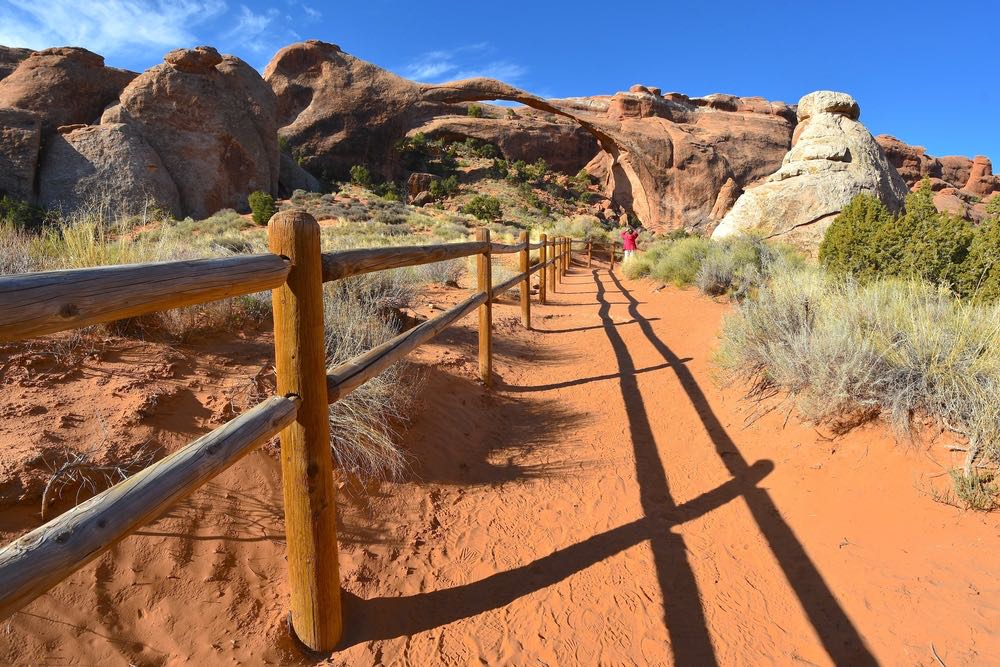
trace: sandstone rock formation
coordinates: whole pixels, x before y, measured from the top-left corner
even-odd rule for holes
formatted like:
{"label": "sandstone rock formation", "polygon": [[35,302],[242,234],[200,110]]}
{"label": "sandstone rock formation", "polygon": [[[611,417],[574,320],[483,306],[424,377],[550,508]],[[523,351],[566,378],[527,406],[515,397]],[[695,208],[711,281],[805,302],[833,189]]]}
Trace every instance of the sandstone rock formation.
{"label": "sandstone rock formation", "polygon": [[0,46],[0,80],[4,79],[15,70],[20,63],[32,54],[32,50],[24,48],[20,48]]}
{"label": "sandstone rock formation", "polygon": [[69,209],[90,196],[111,197],[111,201],[140,208],[151,198],[170,211],[178,212],[182,210],[177,187],[158,154],[132,126],[116,123],[86,126],[51,137],[48,141],[39,172],[39,204],[49,209]]}
{"label": "sandstone rock formation", "polygon": [[[593,147],[602,150],[588,165],[588,171],[602,179],[606,194],[654,229],[707,224],[723,187],[731,179],[738,190],[774,171],[790,145],[795,118],[789,106],[756,98],[740,98],[724,95],[693,98],[640,85],[616,96],[547,101],[493,79],[474,79],[433,85],[411,82],[347,54],[334,45],[309,40],[280,50],[263,74],[277,94],[281,135],[306,155],[305,164],[313,170],[344,179],[351,165],[386,166],[384,177],[397,177],[398,163],[392,158],[397,139],[417,130],[457,138],[463,134],[506,145],[506,152],[523,151],[556,164],[562,155],[572,154],[572,160],[560,165],[568,171]],[[464,102],[500,100],[516,101],[535,111],[515,113],[527,121],[522,128],[508,118],[464,119]],[[581,140],[581,130],[590,136]]]}
{"label": "sandstone rock formation", "polygon": [[134,80],[121,94],[119,104],[108,109],[102,117],[102,124],[119,123],[128,125],[155,150],[174,182],[179,196],[179,212],[196,217],[205,217],[222,208],[231,207],[245,209],[247,195],[256,189],[277,195],[279,171],[275,97],[270,88],[250,66],[234,56],[223,56],[211,47],[173,50],[164,57],[165,62],[148,70]]}
{"label": "sandstone rock formation", "polygon": [[939,211],[951,213],[978,222],[986,218],[984,200],[995,193],[1000,192],[1000,177],[993,174],[991,161],[986,156],[977,156],[972,159],[961,156],[947,156],[935,157],[928,155],[923,147],[909,145],[889,135],[879,135],[876,139],[884,149],[891,164],[895,166],[911,189],[917,188],[924,178],[929,178],[935,193],[934,202]]}
{"label": "sandstone rock formation", "polygon": [[0,81],[0,107],[11,107],[35,112],[42,120],[44,132],[49,135],[62,125],[96,123],[107,106],[117,101],[119,95],[128,83],[137,76],[134,72],[106,67],[102,56],[78,47],[57,47],[34,52],[21,62],[12,73]]}
{"label": "sandstone rock formation", "polygon": [[756,230],[769,237],[784,240],[810,251],[815,251],[832,219],[858,194],[875,195],[894,211],[899,210],[907,191],[906,184],[889,162],[884,151],[857,119],[861,113],[856,102],[850,95],[828,91],[818,91],[803,97],[798,106],[798,120],[793,147],[783,159],[782,166],[763,183],[744,192],[713,233],[713,238],[723,238],[743,231]]}
{"label": "sandstone rock formation", "polygon": [[289,155],[281,153],[280,158],[278,183],[279,181],[278,194],[283,197],[290,197],[295,190],[303,190],[309,192],[318,192],[322,190],[322,186],[318,179],[304,169]]}
{"label": "sandstone rock formation", "polygon": [[468,137],[495,145],[504,156],[533,162],[540,158],[544,159],[552,170],[573,174],[585,166],[600,149],[595,138],[573,121],[557,116],[546,118],[546,114],[529,110],[519,110],[514,117],[510,117],[498,107],[490,110],[480,118],[456,115],[439,116],[409,131],[408,134],[424,133],[429,139],[441,139],[447,141],[461,141]]}
{"label": "sandstone rock formation", "polygon": [[41,142],[41,118],[33,112],[16,109],[0,108],[0,195],[5,194],[19,200],[31,201],[34,196],[36,171]]}

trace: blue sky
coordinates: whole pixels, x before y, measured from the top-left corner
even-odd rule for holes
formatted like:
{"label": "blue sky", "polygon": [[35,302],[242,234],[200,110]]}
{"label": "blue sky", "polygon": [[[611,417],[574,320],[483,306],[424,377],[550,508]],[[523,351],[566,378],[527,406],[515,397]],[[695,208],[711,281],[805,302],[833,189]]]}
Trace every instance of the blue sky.
{"label": "blue sky", "polygon": [[875,135],[884,132],[926,147],[931,154],[985,154],[1000,162],[1000,1],[967,0],[963,3],[836,0],[678,1],[636,2],[629,0],[454,2],[280,0],[271,3],[233,0],[0,0],[0,43],[13,46],[82,45],[106,56],[108,64],[140,70],[159,62],[166,50],[205,43],[239,56],[261,70],[280,46],[302,39],[317,38],[339,44],[346,51],[404,75],[434,82],[474,75],[496,76],[541,95],[563,96],[611,93],[641,83],[693,95],[721,92],[793,102],[816,88],[848,91],[860,101],[863,121]]}

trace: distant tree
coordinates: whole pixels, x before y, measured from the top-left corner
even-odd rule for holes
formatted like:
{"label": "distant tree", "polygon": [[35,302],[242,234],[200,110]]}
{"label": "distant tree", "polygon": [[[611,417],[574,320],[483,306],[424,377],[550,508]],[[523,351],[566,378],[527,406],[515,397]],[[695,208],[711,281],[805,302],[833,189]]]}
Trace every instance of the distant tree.
{"label": "distant tree", "polygon": [[499,220],[503,215],[502,205],[499,199],[490,195],[481,195],[476,195],[467,203],[462,207],[462,212],[468,214],[485,221],[492,221]]}
{"label": "distant tree", "polygon": [[475,118],[479,118],[483,117],[483,109],[480,105],[476,104],[470,104],[467,108],[467,116]]}
{"label": "distant tree", "polygon": [[270,219],[277,211],[277,207],[273,198],[270,194],[262,191],[255,191],[248,196],[248,203],[250,207],[253,221],[258,225],[266,225]]}
{"label": "distant tree", "polygon": [[362,165],[355,165],[350,168],[350,177],[352,184],[366,188],[370,188],[372,183],[372,178],[369,169]]}

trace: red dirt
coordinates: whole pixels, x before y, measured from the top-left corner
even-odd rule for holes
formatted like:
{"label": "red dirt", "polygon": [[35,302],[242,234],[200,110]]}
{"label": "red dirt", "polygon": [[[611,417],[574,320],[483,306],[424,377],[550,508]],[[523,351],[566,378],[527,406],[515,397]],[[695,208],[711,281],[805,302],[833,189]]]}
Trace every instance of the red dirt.
{"label": "red dirt", "polygon": [[[476,380],[474,318],[468,318],[413,357],[427,374],[419,410],[404,440],[414,462],[407,480],[341,488],[341,551],[347,633],[331,664],[726,664],[847,664],[936,665],[932,648],[948,666],[990,663],[1000,652],[1000,564],[1000,517],[958,510],[931,499],[930,488],[944,489],[951,456],[941,443],[899,445],[877,423],[832,440],[776,411],[744,428],[747,407],[737,387],[719,388],[712,380],[711,352],[726,305],[670,288],[660,291],[576,266],[548,307],[534,307],[535,332],[521,330],[513,304],[496,307],[496,389],[488,392]],[[271,455],[258,451],[175,509],[0,625],[0,662],[23,664],[313,663],[296,653],[284,630],[287,595],[278,467]],[[53,379],[45,388],[20,386],[5,374],[0,464],[9,465],[42,439],[46,422],[69,412],[111,415],[164,386],[148,362],[130,366],[148,380],[137,399],[129,387],[101,393],[101,383]],[[266,341],[239,359],[237,343],[193,364],[194,349],[179,349],[177,407],[165,415],[115,423],[114,438],[145,427],[167,451],[214,425],[208,396],[223,397],[266,362]],[[38,524],[36,506],[24,502],[0,509],[0,529],[8,539]],[[208,392],[205,375],[227,359],[218,391]],[[48,411],[35,420],[8,411],[13,403],[28,415],[37,403]],[[67,441],[83,442],[74,432],[47,426]],[[98,364],[113,383],[123,380],[105,361]]]}

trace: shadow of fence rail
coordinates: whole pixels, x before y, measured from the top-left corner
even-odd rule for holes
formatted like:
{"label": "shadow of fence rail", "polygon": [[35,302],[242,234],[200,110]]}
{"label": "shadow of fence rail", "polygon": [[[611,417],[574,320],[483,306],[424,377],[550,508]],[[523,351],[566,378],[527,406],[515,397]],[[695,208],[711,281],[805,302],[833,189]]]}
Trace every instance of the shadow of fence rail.
{"label": "shadow of fence rail", "polygon": [[[277,213],[268,224],[269,253],[225,258],[116,266],[25,274],[0,278],[0,342],[16,340],[272,289],[273,293],[277,395],[0,549],[0,617],[2,621],[154,519],[279,433],[289,570],[291,627],[298,639],[312,651],[331,652],[341,639],[343,628],[337,555],[336,512],[327,405],[345,396],[465,316],[478,310],[479,376],[488,387],[492,382],[492,304],[502,294],[520,285],[521,324],[531,328],[531,275],[539,273],[538,301],[543,304],[569,267],[572,248],[570,239],[545,237],[531,244],[525,231],[517,244],[491,243],[489,229],[478,230],[475,242],[321,252],[319,226],[308,213],[295,210]],[[322,283],[366,273],[470,256],[477,256],[477,288],[472,296],[440,315],[335,368],[326,369]],[[492,255],[518,253],[521,272],[499,285],[492,285]],[[529,266],[531,250],[539,250],[540,261]]]}

